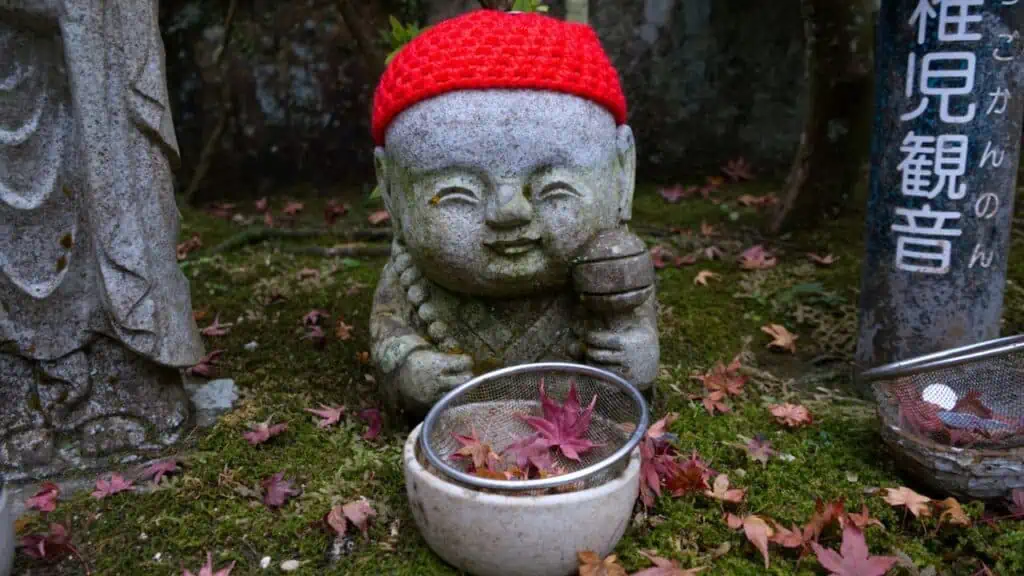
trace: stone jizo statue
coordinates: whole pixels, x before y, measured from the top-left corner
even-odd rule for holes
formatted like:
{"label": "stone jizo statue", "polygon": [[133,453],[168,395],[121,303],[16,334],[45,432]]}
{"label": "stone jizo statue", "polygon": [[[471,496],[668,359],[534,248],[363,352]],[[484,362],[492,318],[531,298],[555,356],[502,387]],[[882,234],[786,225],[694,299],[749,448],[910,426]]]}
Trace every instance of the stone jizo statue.
{"label": "stone jizo statue", "polygon": [[410,416],[421,416],[445,392],[490,369],[536,361],[571,361],[589,363],[618,373],[645,391],[656,378],[659,357],[653,268],[643,242],[627,231],[634,189],[636,144],[626,120],[626,105],[617,74],[591,27],[536,14],[480,10],[442,22],[422,33],[397,54],[382,77],[375,96],[373,121],[379,188],[395,232],[393,251],[377,286],[371,319],[372,354],[387,393]]}
{"label": "stone jizo statue", "polygon": [[180,225],[170,168],[179,157],[165,83],[164,58],[155,0],[27,0],[0,3],[0,471],[10,478],[44,475],[172,442],[190,420],[190,406],[178,369],[195,364],[205,352],[192,315],[188,283],[177,264],[175,250]]}

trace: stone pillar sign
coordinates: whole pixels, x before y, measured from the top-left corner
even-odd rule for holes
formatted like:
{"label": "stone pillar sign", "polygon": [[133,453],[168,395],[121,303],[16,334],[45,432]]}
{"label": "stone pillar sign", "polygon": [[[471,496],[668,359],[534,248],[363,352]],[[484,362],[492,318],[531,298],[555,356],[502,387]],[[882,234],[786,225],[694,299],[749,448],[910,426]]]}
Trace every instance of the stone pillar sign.
{"label": "stone pillar sign", "polygon": [[882,364],[997,337],[999,332],[1024,106],[1024,42],[1019,35],[1024,6],[1022,0],[883,0],[879,14],[876,53],[876,109],[872,157],[871,192],[867,214],[866,251],[862,273],[857,369],[861,371]]}

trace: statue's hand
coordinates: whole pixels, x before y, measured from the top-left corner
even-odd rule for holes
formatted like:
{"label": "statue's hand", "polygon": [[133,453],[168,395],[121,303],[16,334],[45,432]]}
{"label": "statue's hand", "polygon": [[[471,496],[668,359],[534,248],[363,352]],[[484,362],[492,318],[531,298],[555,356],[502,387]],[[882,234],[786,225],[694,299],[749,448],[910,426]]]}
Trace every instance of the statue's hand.
{"label": "statue's hand", "polygon": [[409,355],[399,370],[398,379],[399,391],[406,403],[422,409],[427,409],[448,391],[472,379],[473,358],[464,354],[451,354],[428,350],[418,350]]}
{"label": "statue's hand", "polygon": [[653,382],[657,374],[659,355],[657,333],[644,326],[632,326],[608,330],[593,330],[583,334],[584,354],[586,363],[604,368],[618,374],[641,388],[645,388],[649,383]]}

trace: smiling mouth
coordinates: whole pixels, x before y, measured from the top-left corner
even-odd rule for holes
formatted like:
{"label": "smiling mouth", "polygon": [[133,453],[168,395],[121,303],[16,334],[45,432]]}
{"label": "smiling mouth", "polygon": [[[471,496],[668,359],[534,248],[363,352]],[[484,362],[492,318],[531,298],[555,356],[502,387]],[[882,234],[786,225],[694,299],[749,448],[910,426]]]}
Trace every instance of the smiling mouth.
{"label": "smiling mouth", "polygon": [[540,240],[533,238],[523,238],[514,240],[485,242],[485,244],[488,248],[501,255],[508,256],[515,256],[524,254],[540,247]]}

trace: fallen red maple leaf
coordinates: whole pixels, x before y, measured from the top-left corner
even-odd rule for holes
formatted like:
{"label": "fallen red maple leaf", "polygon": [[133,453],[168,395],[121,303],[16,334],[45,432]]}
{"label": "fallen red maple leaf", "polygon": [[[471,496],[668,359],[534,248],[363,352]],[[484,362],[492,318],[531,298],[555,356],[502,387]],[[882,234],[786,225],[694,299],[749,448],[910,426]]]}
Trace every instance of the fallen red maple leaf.
{"label": "fallen red maple leaf", "polygon": [[714,415],[716,411],[723,413],[731,412],[731,408],[726,404],[723,401],[725,397],[725,393],[721,391],[712,391],[702,398],[702,402],[704,406],[711,415]]}
{"label": "fallen red maple leaf", "polygon": [[796,405],[788,403],[782,404],[775,404],[768,407],[770,411],[779,423],[792,428],[809,425],[813,422],[813,417],[807,408],[801,405]]}
{"label": "fallen red maple leaf", "polygon": [[368,216],[368,220],[369,224],[375,226],[386,222],[390,220],[390,214],[385,210],[379,210],[372,213]]}
{"label": "fallen red maple leaf", "polygon": [[317,415],[322,419],[316,423],[319,428],[326,428],[339,422],[346,410],[345,406],[335,406],[329,407],[321,404],[319,409],[312,409],[308,408],[304,411]]}
{"label": "fallen red maple leaf", "polygon": [[772,519],[773,531],[770,541],[786,548],[801,548],[807,543],[802,530],[795,523],[789,530]]}
{"label": "fallen red maple leaf", "polygon": [[271,425],[269,418],[267,421],[258,423],[247,432],[243,433],[243,437],[252,445],[262,444],[271,438],[280,434],[288,429],[287,422]]}
{"label": "fallen red maple leaf", "polygon": [[382,429],[382,421],[380,411],[374,407],[369,409],[365,409],[359,412],[359,418],[366,422],[368,427],[363,436],[364,439],[368,440],[372,440],[378,437]]}
{"label": "fallen red maple leaf", "polygon": [[853,524],[857,529],[864,530],[869,526],[876,525],[884,530],[884,525],[876,518],[871,517],[870,512],[866,504],[863,504],[861,513],[848,513],[840,519],[840,523],[845,527],[846,522]]}
{"label": "fallen red maple leaf", "polygon": [[60,524],[50,523],[48,534],[30,534],[22,537],[20,541],[20,548],[23,553],[38,560],[53,561],[62,559],[70,553],[77,557],[80,561],[84,563],[71,541],[67,528]]}
{"label": "fallen red maple leaf", "polygon": [[178,464],[177,460],[173,458],[169,458],[152,464],[145,469],[140,476],[144,479],[148,479],[152,478],[153,484],[159,484],[160,480],[167,474],[173,473],[178,470]]}
{"label": "fallen red maple leaf", "polygon": [[278,472],[272,476],[263,480],[260,484],[264,490],[263,503],[269,507],[273,508],[282,506],[290,497],[300,494],[301,491],[293,488],[291,480],[284,480],[284,472]]}
{"label": "fallen red maple leaf", "polygon": [[302,319],[302,324],[305,326],[312,326],[319,325],[321,320],[324,319],[330,318],[330,316],[325,310],[314,309],[305,314]]}
{"label": "fallen red maple leaf", "polygon": [[217,337],[226,335],[230,332],[230,328],[234,323],[229,323],[221,324],[219,321],[219,313],[215,318],[212,324],[202,329],[200,333],[204,336],[211,337]]}
{"label": "fallen red maple leaf", "polygon": [[214,374],[217,359],[226,351],[224,350],[215,350],[201,358],[199,362],[195,365],[186,369],[186,374],[209,378]]}
{"label": "fallen red maple leaf", "polygon": [[773,529],[765,519],[756,515],[749,515],[745,517],[740,517],[727,512],[725,519],[730,528],[735,529],[742,528],[747,539],[761,554],[764,560],[765,568],[769,568],[770,563],[768,545],[769,540],[774,534]]}
{"label": "fallen red maple leaf", "polygon": [[194,574],[187,570],[183,569],[183,576],[229,576],[234,567],[235,567],[236,561],[232,561],[229,565],[215,572],[213,566],[212,553],[207,552],[207,561],[200,569],[199,574]]}
{"label": "fallen red maple leaf", "polygon": [[48,481],[42,483],[38,491],[31,497],[25,500],[25,508],[32,510],[36,510],[46,513],[53,512],[56,507],[60,490],[59,486],[54,483]]}
{"label": "fallen red maple leaf", "polygon": [[671,187],[663,188],[658,189],[658,194],[667,202],[673,204],[678,202],[682,199],[687,197],[687,189],[685,189],[679,183]]}
{"label": "fallen red maple leaf", "polygon": [[91,497],[98,499],[102,499],[120,492],[133,490],[133,483],[117,473],[112,473],[109,480],[97,479],[96,484],[96,490],[92,492]]}
{"label": "fallen red maple leaf", "polygon": [[778,260],[761,245],[755,245],[742,252],[740,256],[740,264],[743,269],[765,269],[775,267]]}
{"label": "fallen red maple leaf", "polygon": [[808,542],[818,540],[825,529],[834,522],[840,522],[845,514],[845,497],[841,497],[836,500],[827,502],[818,497],[816,500],[815,512],[803,529],[804,540]]}
{"label": "fallen red maple leaf", "polygon": [[304,203],[300,202],[289,201],[282,210],[283,213],[289,216],[295,216],[304,209]]}
{"label": "fallen red maple leaf", "polygon": [[739,373],[739,369],[741,365],[739,356],[737,356],[727,365],[720,361],[707,372],[702,375],[694,375],[693,378],[700,381],[709,392],[721,392],[727,395],[737,396],[741,395],[747,378]]}
{"label": "fallen red maple leaf", "polygon": [[834,576],[883,576],[899,560],[895,556],[871,556],[862,532],[851,524],[844,528],[842,541],[839,553],[831,549],[826,548],[813,541],[811,546],[820,564]]}
{"label": "fallen red maple leaf", "polygon": [[369,520],[377,516],[369,501],[361,499],[355,501],[347,503],[342,507],[342,511],[345,517],[365,535],[367,534]]}
{"label": "fallen red maple leaf", "polygon": [[574,380],[571,384],[565,402],[561,406],[545,394],[543,377],[539,385],[543,417],[522,416],[523,420],[539,433],[550,448],[558,448],[565,457],[576,461],[580,460],[579,454],[599,446],[583,436],[588,432],[592,413],[597,401],[596,393],[586,409],[581,409]]}
{"label": "fallen red maple leaf", "polygon": [[710,489],[709,479],[716,474],[699,456],[695,450],[690,458],[680,461],[674,461],[666,466],[664,487],[670,492],[673,497],[678,497],[691,492],[700,492]]}
{"label": "fallen red maple leaf", "polygon": [[722,167],[722,170],[732,181],[737,182],[740,180],[751,180],[754,178],[750,164],[742,157],[727,161],[726,165]]}
{"label": "fallen red maple leaf", "polygon": [[332,199],[325,205],[324,214],[325,224],[329,227],[333,225],[339,217],[346,215],[349,211],[349,207],[348,205]]}
{"label": "fallen red maple leaf", "polygon": [[766,466],[771,457],[775,455],[776,451],[772,448],[770,441],[764,439],[763,436],[757,435],[748,441],[745,447],[748,457],[755,461],[760,462],[762,466]]}

